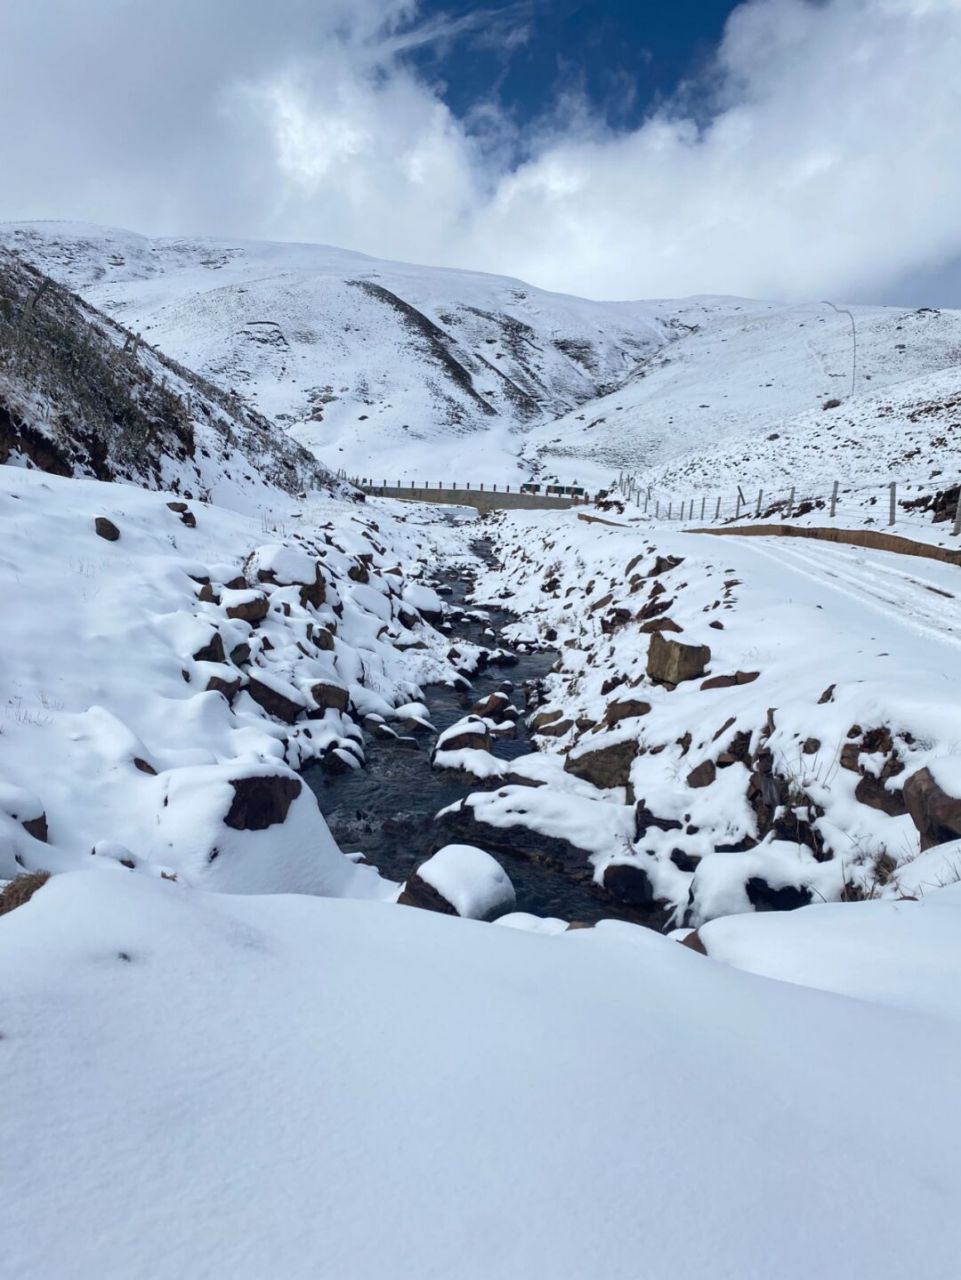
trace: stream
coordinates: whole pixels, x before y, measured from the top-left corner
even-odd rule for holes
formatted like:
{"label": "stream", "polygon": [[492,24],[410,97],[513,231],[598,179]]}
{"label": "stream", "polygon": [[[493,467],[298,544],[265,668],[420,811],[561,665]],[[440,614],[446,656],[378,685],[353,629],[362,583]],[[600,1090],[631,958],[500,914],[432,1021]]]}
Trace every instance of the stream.
{"label": "stream", "polygon": [[[388,878],[403,882],[440,843],[432,826],[436,812],[486,785],[472,776],[430,767],[434,735],[418,735],[418,750],[403,742],[377,739],[365,730],[366,768],[331,775],[316,765],[308,766],[302,775],[315,794],[336,842],[346,853],[360,850]],[[496,855],[514,883],[518,911],[588,923],[614,916],[632,916],[594,888],[588,879],[573,880],[546,864],[530,859],[519,846],[517,856]],[[475,702],[501,687],[510,692],[514,705],[526,712],[528,683],[538,681],[550,671],[558,655],[549,649],[535,652],[515,651],[516,663],[509,666],[492,664],[472,676],[470,691],[437,684],[424,689],[431,722],[439,733],[463,717]],[[447,633],[454,646],[460,638],[491,649],[505,647],[499,633],[515,616],[495,606],[476,610],[465,602],[475,584],[461,571],[453,570],[436,578],[452,609],[480,615],[455,617],[453,630]],[[517,722],[517,738],[497,738],[493,754],[507,761],[534,750],[523,716]],[[475,548],[485,555],[485,546]]]}

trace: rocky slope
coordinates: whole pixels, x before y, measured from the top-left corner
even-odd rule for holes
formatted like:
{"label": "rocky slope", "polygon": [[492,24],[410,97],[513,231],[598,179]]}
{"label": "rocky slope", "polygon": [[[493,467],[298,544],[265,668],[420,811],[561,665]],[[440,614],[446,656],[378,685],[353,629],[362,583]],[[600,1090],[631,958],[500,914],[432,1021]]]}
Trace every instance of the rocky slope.
{"label": "rocky slope", "polygon": [[58,475],[83,475],[165,489],[247,510],[281,492],[293,493],[335,483],[316,460],[245,404],[140,341],[138,337],[14,255],[0,249],[0,462],[31,465]]}

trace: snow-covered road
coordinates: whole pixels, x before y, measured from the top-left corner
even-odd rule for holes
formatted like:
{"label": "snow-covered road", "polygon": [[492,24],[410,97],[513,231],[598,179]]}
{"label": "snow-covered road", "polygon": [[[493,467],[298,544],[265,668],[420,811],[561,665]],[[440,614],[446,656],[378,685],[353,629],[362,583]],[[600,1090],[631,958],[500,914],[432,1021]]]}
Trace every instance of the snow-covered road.
{"label": "snow-covered road", "polygon": [[961,568],[955,565],[830,543],[772,538],[768,540],[738,539],[738,561],[754,559],[777,566],[782,597],[799,603],[811,600],[811,584],[815,585],[815,603],[822,604],[825,588],[835,594],[830,607],[845,613],[854,608],[865,622],[875,613],[888,625],[907,631],[913,643],[918,636],[955,647],[961,645],[961,615],[957,601],[961,586]]}

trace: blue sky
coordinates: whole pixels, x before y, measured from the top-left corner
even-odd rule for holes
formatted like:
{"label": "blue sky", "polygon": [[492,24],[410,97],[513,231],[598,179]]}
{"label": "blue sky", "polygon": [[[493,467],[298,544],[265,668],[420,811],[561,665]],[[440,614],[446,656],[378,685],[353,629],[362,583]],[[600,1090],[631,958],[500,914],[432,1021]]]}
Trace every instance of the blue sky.
{"label": "blue sky", "polygon": [[422,72],[438,81],[443,99],[460,118],[468,118],[476,103],[491,96],[520,124],[549,114],[560,95],[573,90],[584,94],[596,112],[613,128],[633,128],[686,78],[696,77],[718,44],[726,18],[735,6],[730,0],[536,0],[525,3],[492,4],[481,11],[468,0],[434,0],[422,10],[423,20],[446,18],[470,23],[461,37],[421,47],[410,56]]}

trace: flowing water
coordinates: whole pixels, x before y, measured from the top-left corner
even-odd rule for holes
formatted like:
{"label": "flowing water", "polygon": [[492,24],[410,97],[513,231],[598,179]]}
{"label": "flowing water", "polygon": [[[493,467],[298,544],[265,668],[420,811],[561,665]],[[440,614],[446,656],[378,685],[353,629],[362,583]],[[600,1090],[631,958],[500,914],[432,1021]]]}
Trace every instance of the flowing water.
{"label": "flowing water", "polygon": [[[304,779],[313,789],[333,835],[343,851],[361,851],[388,879],[405,880],[439,843],[432,821],[439,810],[484,787],[483,783],[467,775],[430,767],[434,735],[420,735],[417,750],[395,741],[377,739],[365,732],[366,767],[342,774],[329,774],[317,765],[304,770]],[[630,913],[599,893],[589,882],[586,857],[574,880],[550,866],[526,857],[519,840],[516,856],[496,855],[510,876],[517,894],[517,910],[591,923],[608,916],[630,917]],[[540,680],[554,666],[555,652],[516,652],[516,665],[491,665],[472,677],[470,691],[438,685],[425,690],[432,725],[440,732],[464,716],[475,702],[511,682],[511,701],[525,711],[528,683]],[[460,638],[492,649],[500,645],[499,631],[514,618],[506,609],[485,608],[486,619],[459,616],[449,637],[454,646]],[[496,738],[493,750],[498,758],[510,760],[534,749],[522,716],[518,721],[516,739]],[[440,580],[450,588],[450,604],[460,611],[474,583],[453,572]],[[497,634],[484,633],[489,626]]]}

